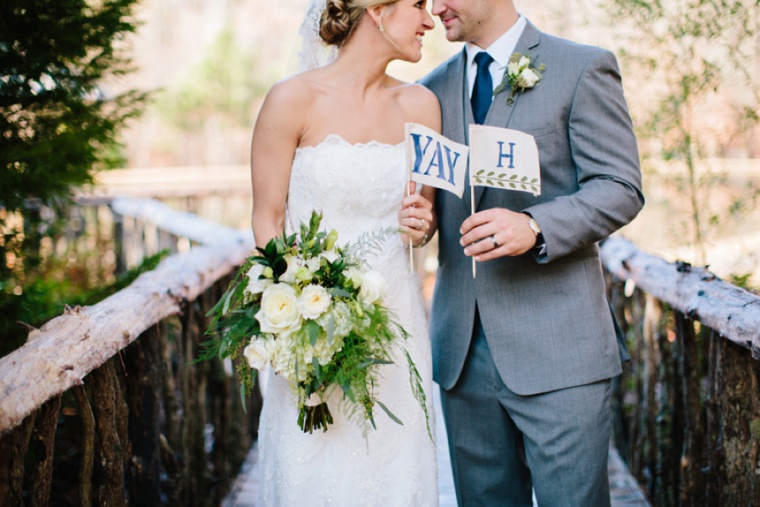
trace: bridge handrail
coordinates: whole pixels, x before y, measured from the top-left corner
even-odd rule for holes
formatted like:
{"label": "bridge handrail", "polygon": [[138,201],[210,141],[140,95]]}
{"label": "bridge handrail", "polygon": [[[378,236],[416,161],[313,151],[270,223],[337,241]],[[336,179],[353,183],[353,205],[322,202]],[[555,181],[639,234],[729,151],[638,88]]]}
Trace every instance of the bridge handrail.
{"label": "bridge handrail", "polygon": [[99,367],[151,327],[166,318],[179,313],[182,300],[192,301],[218,280],[227,275],[249,255],[253,248],[252,235],[217,224],[188,213],[173,211],[162,203],[145,199],[117,198],[110,204],[116,213],[147,219],[161,228],[203,244],[185,253],[175,254],[163,260],[156,269],[141,275],[128,287],[92,306],[67,308],[63,314],[30,333],[26,344],[0,361],[0,434],[7,432],[22,422],[24,418],[51,398],[82,382],[89,372]]}
{"label": "bridge handrail", "polygon": [[646,253],[624,238],[612,237],[604,242],[601,249],[601,258],[606,269],[620,279],[632,282],[641,289],[683,313],[690,318],[701,322],[736,344],[751,350],[753,359],[760,359],[760,296],[724,281],[705,269],[678,262],[670,263],[659,257]]}

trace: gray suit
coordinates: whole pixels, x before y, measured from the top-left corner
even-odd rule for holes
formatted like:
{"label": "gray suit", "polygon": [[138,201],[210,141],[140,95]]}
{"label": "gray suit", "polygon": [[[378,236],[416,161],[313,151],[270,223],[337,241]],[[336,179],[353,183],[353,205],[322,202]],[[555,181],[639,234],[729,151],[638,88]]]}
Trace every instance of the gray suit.
{"label": "gray suit", "polygon": [[[548,505],[582,505],[605,492],[592,492],[575,503],[570,496],[552,490],[551,482],[562,483],[556,477],[575,467],[577,475],[592,473],[577,463],[602,459],[606,467],[609,390],[608,379],[621,373],[621,356],[615,324],[606,298],[597,242],[632,220],[643,206],[638,151],[614,55],[602,49],[576,44],[541,33],[529,21],[515,49],[547,67],[538,86],[515,94],[513,105],[506,104],[509,89],[494,97],[485,124],[524,131],[535,137],[540,154],[542,195],[479,187],[475,189],[476,210],[503,208],[530,213],[540,225],[547,249],[478,264],[477,279],[472,279],[471,262],[459,244],[459,228],[470,213],[470,190],[466,187],[463,200],[444,191],[437,194],[436,208],[439,222],[439,263],[431,319],[435,379],[442,389],[447,422],[460,504],[499,505],[483,496],[475,502],[467,498],[478,490],[468,483],[482,479],[482,470],[470,473],[462,468],[506,466],[505,480],[524,481],[531,475],[539,500]],[[459,143],[468,143],[468,125],[473,122],[465,70],[466,56],[463,50],[421,81],[438,96],[442,109],[443,134]],[[491,374],[498,382],[496,398],[506,414],[478,412],[487,400],[472,400],[482,395],[483,386],[465,385],[464,376],[476,383]],[[503,424],[515,426],[505,445],[515,448],[520,459],[504,458],[503,451],[492,449],[491,435],[503,433]],[[524,483],[496,491],[494,498],[524,498]],[[576,430],[561,421],[573,418],[582,432],[574,442],[561,443],[557,437]],[[478,454],[472,447],[485,446],[494,456],[461,458],[461,454]],[[485,442],[472,441],[472,431],[489,435]],[[568,488],[589,476],[567,477]],[[591,432],[600,438],[597,443],[589,442]],[[475,411],[477,422],[464,414]],[[591,465],[597,475],[602,465]],[[481,419],[494,420],[490,426]]]}

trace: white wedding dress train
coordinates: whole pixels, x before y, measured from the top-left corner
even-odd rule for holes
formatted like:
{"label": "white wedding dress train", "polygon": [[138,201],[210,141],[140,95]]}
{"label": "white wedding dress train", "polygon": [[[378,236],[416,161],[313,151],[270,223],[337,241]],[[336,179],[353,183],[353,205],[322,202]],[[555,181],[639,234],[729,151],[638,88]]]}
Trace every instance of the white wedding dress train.
{"label": "white wedding dress train", "polygon": [[[335,421],[326,432],[303,433],[296,423],[297,413],[287,381],[269,371],[260,431],[261,487],[257,506],[329,506],[436,507],[438,503],[435,445],[428,434],[424,413],[412,393],[405,358],[399,357],[394,365],[382,366],[377,396],[404,424],[398,425],[376,406],[375,417],[377,427],[365,438],[356,424],[348,420],[337,404],[342,395],[338,388],[332,393],[329,404]],[[296,232],[301,221],[307,224],[313,209],[324,214],[322,226],[328,230],[334,228],[339,232],[339,245],[355,241],[361,234],[397,226],[397,215],[403,195],[406,178],[403,146],[379,143],[351,144],[336,135],[331,135],[318,145],[297,149],[292,165],[287,211],[288,228]],[[416,275],[410,272],[408,250],[395,235],[384,243],[383,251],[367,259],[371,267],[384,275],[388,286],[385,302],[411,336],[406,345],[421,375],[428,402],[431,430],[435,431],[431,355],[423,303]]]}

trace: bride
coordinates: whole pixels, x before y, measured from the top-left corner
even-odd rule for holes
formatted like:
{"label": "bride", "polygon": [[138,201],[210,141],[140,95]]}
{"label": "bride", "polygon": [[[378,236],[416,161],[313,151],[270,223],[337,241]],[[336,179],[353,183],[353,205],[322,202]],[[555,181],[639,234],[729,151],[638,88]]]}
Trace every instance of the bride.
{"label": "bride", "polygon": [[[405,198],[404,122],[415,122],[440,131],[440,108],[434,95],[420,85],[404,83],[386,74],[386,66],[395,59],[417,62],[421,57],[422,35],[434,25],[424,0],[311,0],[316,13],[314,28],[325,43],[339,49],[334,61],[277,83],[269,92],[257,120],[252,145],[253,228],[257,245],[262,247],[284,227],[293,232],[315,210],[323,212],[323,227],[338,230],[341,244],[354,241],[363,233],[399,226],[403,234],[385,241],[382,253],[367,259],[372,268],[384,274],[388,287],[385,301],[412,337],[405,343],[422,377],[429,404],[428,413],[433,416],[430,348],[422,300],[415,274],[410,274],[407,243],[420,247],[435,231],[431,188]],[[339,409],[334,411],[335,421],[326,432],[303,433],[296,423],[296,410],[287,381],[270,372],[260,434],[262,481],[258,506],[334,505],[437,506],[438,500],[434,443],[428,433],[425,414],[411,393],[408,370],[402,360],[382,367],[377,397],[403,422],[401,426],[380,412],[376,417],[377,428],[366,437]],[[333,406],[341,397],[340,389],[332,394]]]}

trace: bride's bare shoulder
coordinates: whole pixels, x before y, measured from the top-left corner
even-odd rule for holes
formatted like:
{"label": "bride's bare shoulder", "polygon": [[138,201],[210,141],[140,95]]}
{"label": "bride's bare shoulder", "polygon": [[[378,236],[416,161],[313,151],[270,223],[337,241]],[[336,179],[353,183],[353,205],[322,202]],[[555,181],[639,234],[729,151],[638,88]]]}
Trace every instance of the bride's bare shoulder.
{"label": "bride's bare shoulder", "polygon": [[404,83],[399,86],[399,100],[409,116],[411,121],[422,124],[434,129],[439,130],[440,126],[441,111],[439,102],[435,94],[424,86],[414,83]]}
{"label": "bride's bare shoulder", "polygon": [[300,107],[311,103],[314,97],[318,91],[314,79],[305,78],[303,74],[299,74],[280,81],[274,84],[267,94],[266,101],[278,106],[295,107]]}

